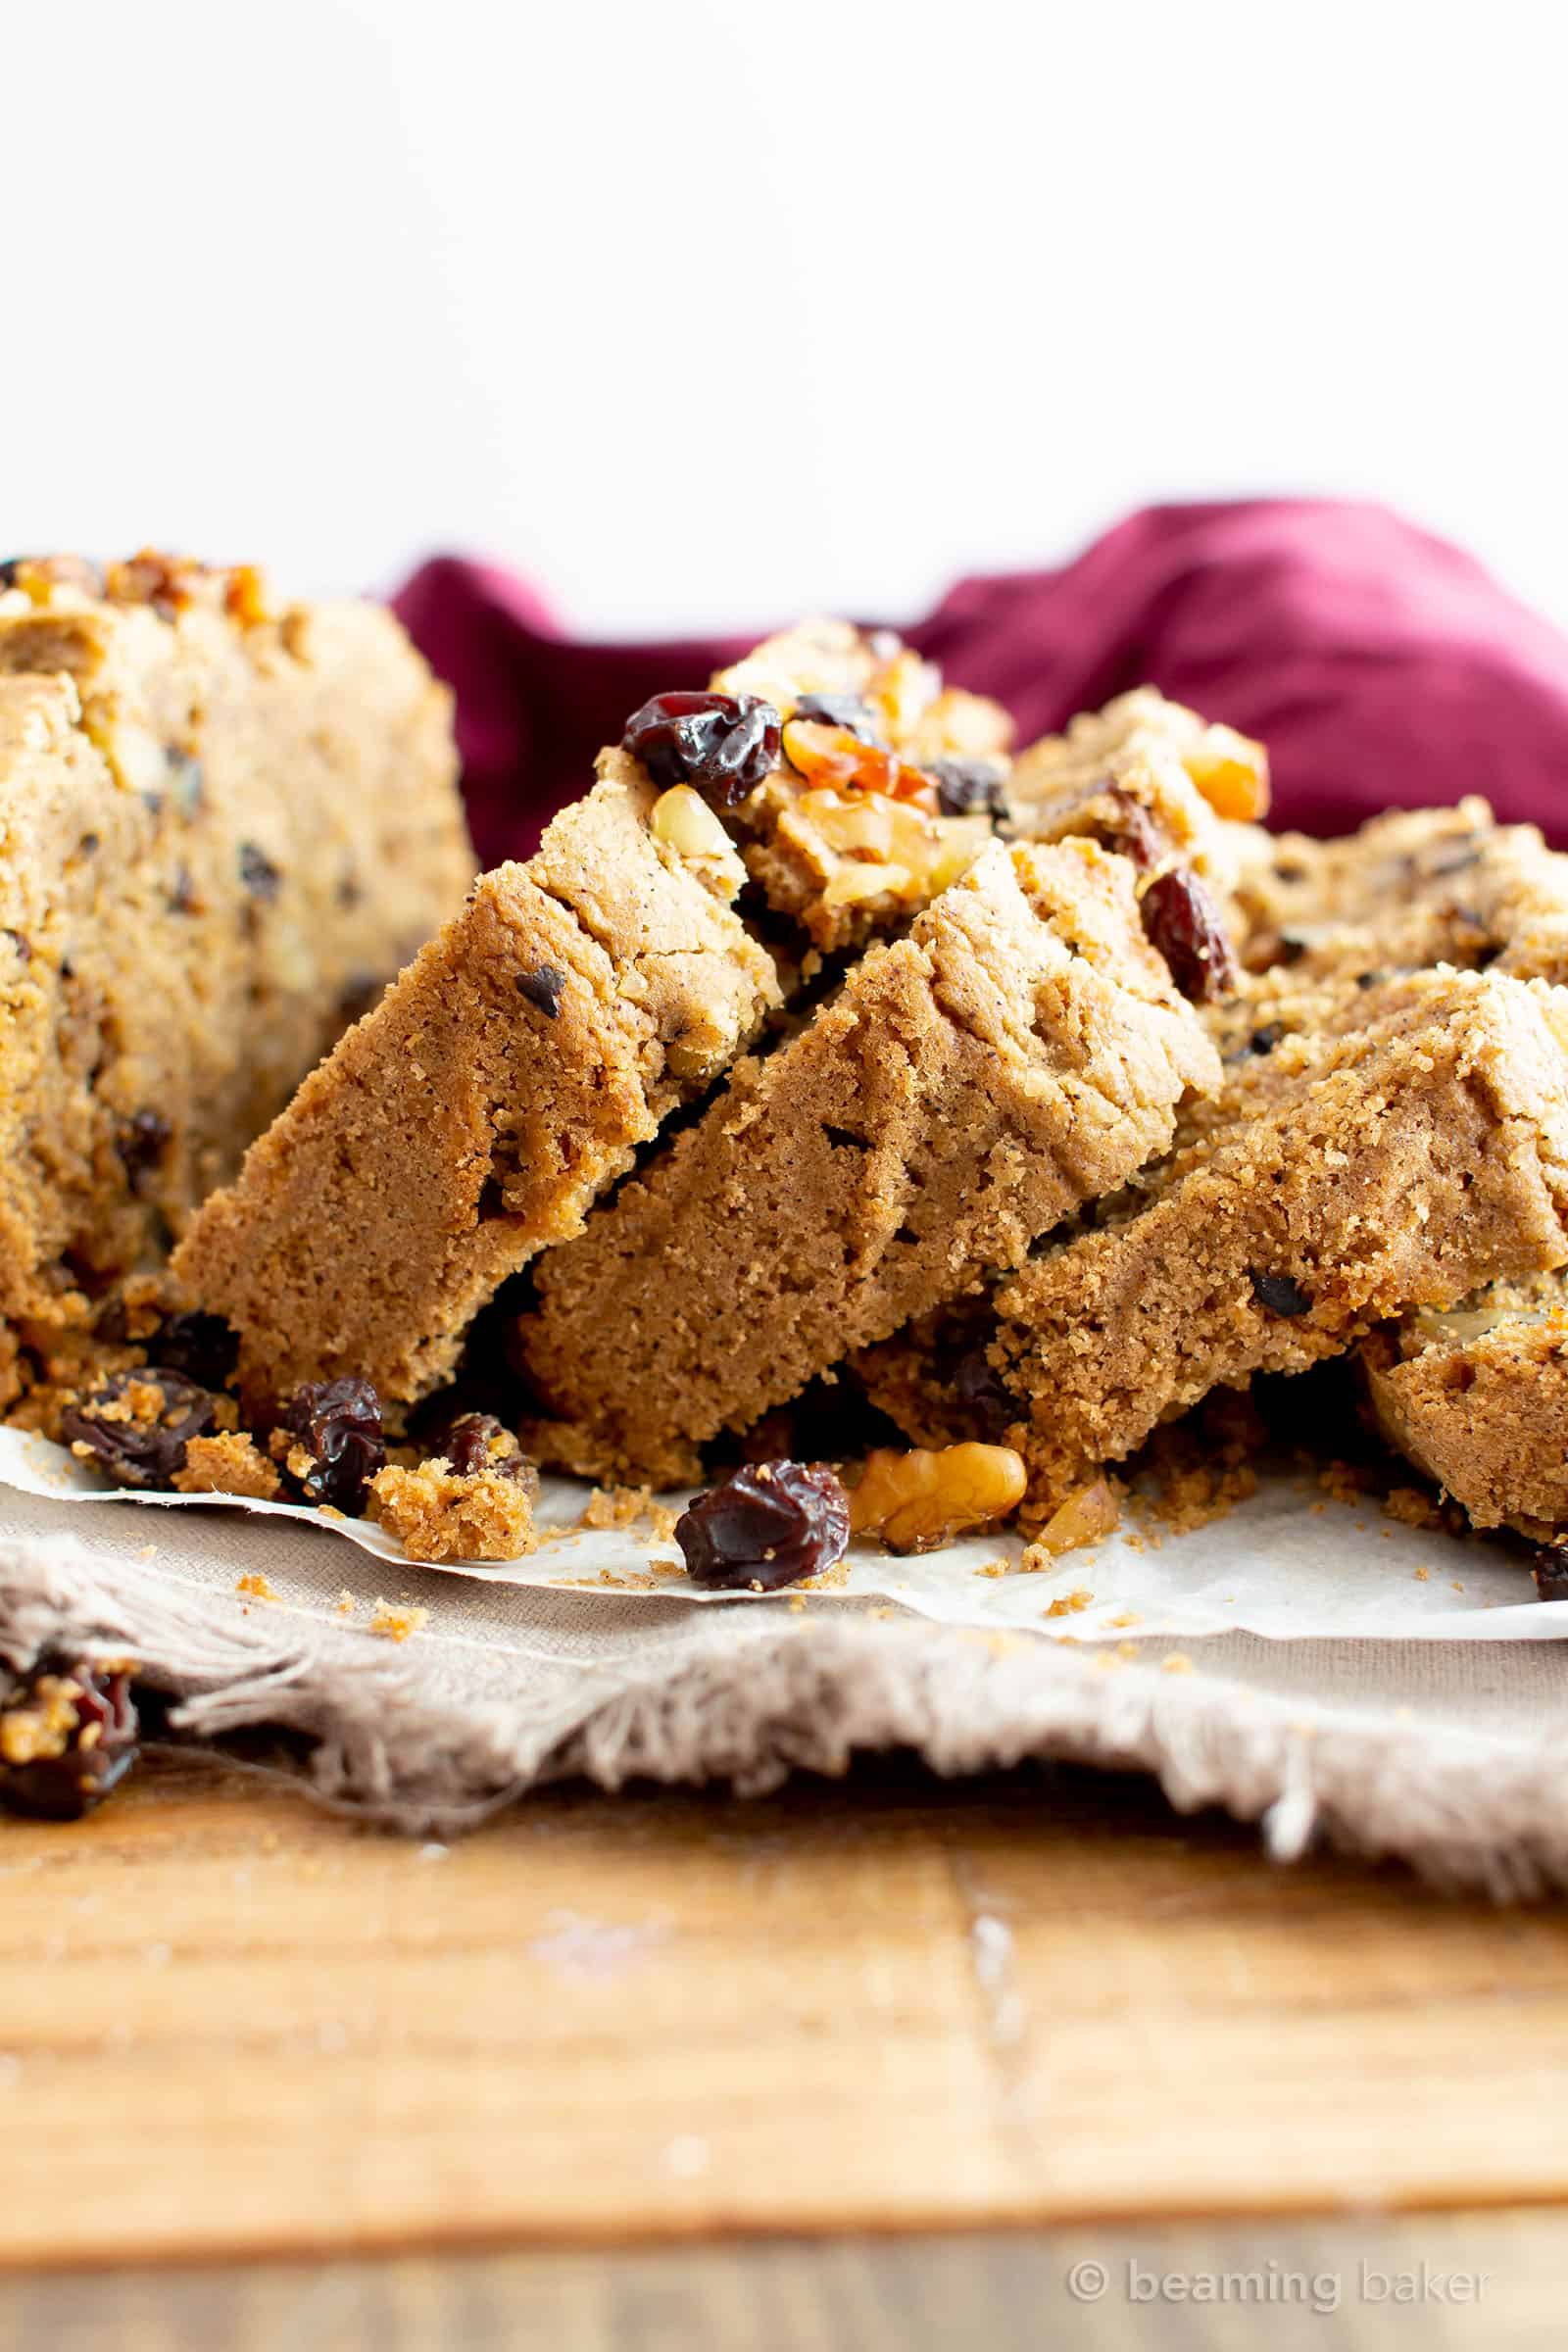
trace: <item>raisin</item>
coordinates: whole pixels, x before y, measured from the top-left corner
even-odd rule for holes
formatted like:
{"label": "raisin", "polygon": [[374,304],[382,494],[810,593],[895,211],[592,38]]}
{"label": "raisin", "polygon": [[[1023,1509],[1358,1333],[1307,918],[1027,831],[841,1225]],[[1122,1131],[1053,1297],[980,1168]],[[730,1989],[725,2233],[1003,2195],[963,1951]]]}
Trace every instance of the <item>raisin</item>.
{"label": "raisin", "polygon": [[1238,976],[1234,956],[1210,893],[1190,869],[1178,867],[1156,876],[1145,889],[1140,903],[1144,928],[1151,942],[1167,962],[1175,985],[1190,1001],[1201,1003],[1218,999],[1233,992]]}
{"label": "raisin", "polygon": [[692,1581],[710,1589],[760,1587],[770,1592],[835,1565],[844,1556],[849,1537],[849,1504],[842,1483],[831,1469],[780,1460],[742,1468],[696,1500],[677,1521],[675,1536]]}
{"label": "raisin", "polygon": [[1020,1416],[1020,1407],[992,1363],[984,1346],[974,1347],[958,1358],[950,1376],[954,1397],[978,1437],[985,1442],[996,1443]]}
{"label": "raisin", "polygon": [[5,929],[0,935],[9,940],[12,944],[20,960],[25,963],[32,959],[33,950],[29,939],[22,932],[12,929]]}
{"label": "raisin", "polygon": [[350,1516],[363,1515],[369,1480],[385,1465],[385,1451],[380,1401],[373,1386],[362,1378],[351,1376],[302,1386],[291,1397],[283,1415],[283,1425],[311,1460],[305,1471],[289,1471],[307,1500],[315,1504],[329,1504]]}
{"label": "raisin", "polygon": [[222,1316],[205,1311],[179,1312],[168,1318],[148,1346],[148,1353],[158,1372],[172,1372],[206,1390],[220,1391],[228,1385],[237,1366],[239,1337]]}
{"label": "raisin", "polygon": [[1125,787],[1111,782],[1106,788],[1104,796],[1115,808],[1115,816],[1102,822],[1100,829],[1105,846],[1128,858],[1138,870],[1145,871],[1153,867],[1165,852],[1162,837],[1149,811]]}
{"label": "raisin", "polygon": [[182,862],[175,867],[168,898],[170,912],[184,914],[192,912],[198,906],[198,895],[194,879],[187,865]]}
{"label": "raisin", "polygon": [[1253,1030],[1249,1041],[1250,1054],[1261,1056],[1270,1054],[1286,1034],[1284,1026],[1281,1022],[1271,1022]]}
{"label": "raisin", "polygon": [[172,1139],[173,1129],[161,1113],[151,1109],[141,1109],[123,1123],[117,1137],[117,1149],[133,1193],[140,1195],[145,1179],[158,1167]]}
{"label": "raisin", "polygon": [[655,781],[664,788],[687,782],[722,808],[735,807],[747,798],[777,762],[781,742],[781,720],[774,707],[756,696],[731,696],[716,692],[675,691],[654,697],[630,716],[623,731],[622,750],[642,762]]}
{"label": "raisin", "polygon": [[956,816],[977,813],[986,814],[995,824],[1008,816],[1004,770],[995,762],[984,760],[942,760],[928,762],[926,772],[936,781],[938,806],[943,815]]}
{"label": "raisin", "polygon": [[1356,975],[1355,986],[1364,993],[1381,984],[1386,976],[1381,970],[1368,970]]}
{"label": "raisin", "polygon": [[1550,1544],[1541,1546],[1536,1553],[1533,1571],[1537,1596],[1542,1601],[1568,1599],[1568,1544]]}
{"label": "raisin", "polygon": [[19,1814],[56,1821],[79,1820],[107,1797],[134,1765],[139,1751],[137,1711],[130,1693],[130,1667],[125,1661],[99,1665],[47,1652],[0,1705],[0,1802]]}
{"label": "raisin", "polygon": [[467,1477],[490,1472],[537,1491],[538,1470],[517,1446],[514,1436],[493,1415],[470,1411],[460,1415],[451,1422],[440,1442],[439,1452],[457,1476]]}
{"label": "raisin", "polygon": [[[188,1440],[212,1432],[216,1416],[216,1399],[203,1388],[177,1372],[152,1367],[112,1374],[83,1401],[65,1410],[61,1424],[64,1441],[123,1488],[167,1490],[183,1464]],[[150,1419],[145,1417],[152,1392],[163,1400]]]}
{"label": "raisin", "polygon": [[1298,935],[1287,932],[1280,935],[1276,961],[1284,967],[1293,967],[1307,955],[1310,943]]}
{"label": "raisin", "polygon": [[868,746],[885,750],[890,748],[876,714],[863,699],[855,694],[806,694],[795,704],[793,717],[843,728]]}
{"label": "raisin", "polygon": [[565,986],[565,975],[556,967],[546,964],[530,972],[515,975],[515,985],[518,992],[543,1014],[552,1021],[558,1018],[561,998]]}
{"label": "raisin", "polygon": [[277,896],[282,877],[280,869],[257,845],[247,842],[240,845],[238,858],[240,878],[250,895],[259,901],[270,902]]}
{"label": "raisin", "polygon": [[1282,1317],[1295,1318],[1307,1314],[1313,1306],[1313,1297],[1290,1276],[1250,1268],[1250,1275],[1254,1299],[1269,1312]]}

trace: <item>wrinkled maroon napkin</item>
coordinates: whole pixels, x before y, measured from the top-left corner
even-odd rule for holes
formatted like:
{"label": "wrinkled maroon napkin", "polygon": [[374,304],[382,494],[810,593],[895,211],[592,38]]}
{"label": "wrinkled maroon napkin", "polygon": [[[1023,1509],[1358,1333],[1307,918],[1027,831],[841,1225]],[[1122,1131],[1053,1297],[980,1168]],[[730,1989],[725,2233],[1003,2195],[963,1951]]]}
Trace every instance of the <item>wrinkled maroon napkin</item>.
{"label": "wrinkled maroon napkin", "polygon": [[[1057,728],[1072,714],[1143,681],[1268,742],[1275,784],[1275,822],[1337,832],[1389,806],[1441,804],[1479,790],[1504,819],[1535,821],[1558,841],[1568,837],[1568,637],[1506,594],[1471,557],[1378,506],[1300,499],[1155,507],[1134,514],[1059,568],[959,581],[931,615],[904,632],[957,684],[998,697],[1014,714],[1021,743]],[[422,564],[394,603],[434,668],[455,688],[472,828],[483,862],[528,854],[553,809],[581,793],[596,751],[650,693],[700,682],[751,637],[605,645],[566,637],[535,589],[494,566],[444,557]]]}

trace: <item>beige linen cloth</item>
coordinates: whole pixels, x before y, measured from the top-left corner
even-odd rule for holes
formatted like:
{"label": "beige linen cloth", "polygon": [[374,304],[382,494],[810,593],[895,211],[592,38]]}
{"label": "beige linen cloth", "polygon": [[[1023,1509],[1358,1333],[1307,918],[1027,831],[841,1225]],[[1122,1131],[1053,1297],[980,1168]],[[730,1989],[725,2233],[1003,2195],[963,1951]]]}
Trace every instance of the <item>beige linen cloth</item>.
{"label": "beige linen cloth", "polygon": [[[1039,1757],[1152,1774],[1180,1809],[1215,1805],[1257,1825],[1269,1854],[1290,1861],[1319,1838],[1368,1856],[1399,1856],[1431,1879],[1515,1897],[1568,1885],[1568,1642],[1263,1638],[1244,1633],[1081,1645],[1039,1633],[934,1624],[893,1604],[827,1595],[714,1604],[629,1592],[533,1589],[373,1560],[309,1525],[214,1509],[94,1508],[0,1489],[0,1654],[23,1664],[48,1645],[129,1652],[170,1700],[180,1736],[211,1744],[257,1726],[303,1736],[285,1743],[308,1787],[328,1803],[397,1830],[451,1835],[545,1782],[580,1774],[612,1791],[631,1780],[723,1783],[760,1792],[798,1770],[838,1776],[860,1751],[909,1750],[952,1777]],[[369,1632],[377,1592],[429,1613],[401,1644]],[[238,1579],[260,1573],[273,1597],[240,1594]]]}

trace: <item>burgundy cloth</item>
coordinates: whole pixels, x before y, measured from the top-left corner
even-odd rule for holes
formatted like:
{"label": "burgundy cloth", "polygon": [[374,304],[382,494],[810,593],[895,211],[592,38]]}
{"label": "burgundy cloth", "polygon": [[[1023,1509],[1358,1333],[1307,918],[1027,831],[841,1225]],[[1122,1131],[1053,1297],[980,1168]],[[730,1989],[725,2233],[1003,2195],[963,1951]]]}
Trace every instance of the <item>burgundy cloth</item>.
{"label": "burgundy cloth", "polygon": [[[1272,759],[1275,822],[1333,833],[1392,805],[1441,804],[1479,790],[1505,819],[1532,819],[1560,840],[1568,830],[1568,638],[1511,598],[1469,556],[1376,506],[1293,500],[1156,507],[1135,514],[1056,569],[959,581],[929,617],[903,632],[956,684],[996,696],[1011,710],[1023,744],[1142,681],[1266,741]],[[742,638],[606,645],[569,639],[535,590],[498,568],[443,557],[420,566],[394,604],[435,669],[455,687],[470,821],[484,862],[528,853],[552,810],[584,790],[594,755],[650,693],[696,684],[745,646]]]}

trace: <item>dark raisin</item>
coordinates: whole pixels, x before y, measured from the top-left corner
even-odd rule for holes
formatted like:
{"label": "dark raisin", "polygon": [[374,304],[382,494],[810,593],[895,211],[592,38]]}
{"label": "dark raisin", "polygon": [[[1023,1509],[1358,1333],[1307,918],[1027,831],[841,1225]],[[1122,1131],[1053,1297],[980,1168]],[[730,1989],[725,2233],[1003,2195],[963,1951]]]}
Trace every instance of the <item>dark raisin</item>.
{"label": "dark raisin", "polygon": [[1008,1428],[1021,1417],[1018,1404],[990,1360],[983,1345],[973,1348],[958,1358],[951,1373],[951,1387],[956,1402],[982,1442],[997,1443]]}
{"label": "dark raisin", "polygon": [[867,745],[884,750],[889,748],[886,736],[875,713],[862,698],[850,694],[829,694],[804,695],[794,707],[791,717],[840,727]]}
{"label": "dark raisin", "polygon": [[94,856],[101,847],[101,837],[97,832],[90,831],[82,835],[79,845],[79,853],[83,858]]}
{"label": "dark raisin", "polygon": [[802,1451],[797,1425],[797,1417],[791,1405],[783,1405],[770,1409],[739,1437],[737,1444],[742,1464],[757,1467],[789,1458]]}
{"label": "dark raisin", "polygon": [[1250,1054],[1261,1056],[1270,1054],[1286,1034],[1283,1023],[1270,1022],[1252,1031],[1249,1042]]}
{"label": "dark raisin", "polygon": [[182,862],[175,867],[167,902],[172,912],[185,914],[194,910],[198,904],[198,896],[194,879],[187,865]]}
{"label": "dark raisin", "polygon": [[756,696],[734,697],[715,692],[676,691],[651,698],[627,720],[622,739],[622,750],[642,761],[656,782],[666,788],[688,782],[722,808],[739,805],[762,780],[779,760],[782,728],[777,710]]}
{"label": "dark raisin", "polygon": [[1568,1544],[1550,1544],[1543,1546],[1536,1552],[1533,1573],[1538,1600],[1545,1601],[1568,1599]]}
{"label": "dark raisin", "polygon": [[939,809],[946,815],[986,814],[994,823],[1004,820],[1009,814],[1004,768],[990,760],[943,760],[924,763],[926,773],[936,780]]}
{"label": "dark raisin", "polygon": [[165,758],[172,793],[181,813],[188,818],[196,813],[204,799],[205,781],[202,765],[196,758],[173,747],[166,747]]}
{"label": "dark raisin", "polygon": [[290,1470],[307,1501],[330,1505],[352,1517],[363,1514],[369,1480],[385,1465],[385,1452],[380,1402],[375,1389],[365,1379],[352,1376],[302,1386],[289,1400],[282,1423],[311,1460],[304,1472]]}
{"label": "dark raisin", "polygon": [[147,1346],[149,1356],[159,1371],[171,1371],[206,1390],[220,1391],[231,1381],[237,1364],[239,1337],[221,1315],[200,1310],[177,1313],[168,1318]]}
{"label": "dark raisin", "polygon": [[1138,870],[1147,871],[1157,863],[1165,849],[1163,837],[1148,809],[1123,786],[1110,782],[1103,795],[1114,807],[1114,816],[1102,822],[1100,829],[1105,846],[1128,858]]}
{"label": "dark raisin", "polygon": [[1250,1275],[1254,1299],[1269,1312],[1282,1317],[1293,1318],[1306,1315],[1313,1306],[1313,1297],[1290,1276],[1250,1268]]}
{"label": "dark raisin", "polygon": [[281,871],[258,846],[249,842],[240,844],[238,859],[240,878],[253,898],[266,903],[276,898],[281,882]]}
{"label": "dark raisin", "polygon": [[1309,942],[1296,934],[1282,933],[1280,937],[1275,960],[1283,966],[1290,967],[1300,961],[1308,952]]}
{"label": "dark raisin", "polygon": [[117,1137],[117,1149],[133,1193],[140,1194],[146,1178],[157,1169],[172,1137],[172,1129],[163,1114],[151,1109],[141,1109],[123,1122]]}
{"label": "dark raisin", "polygon": [[493,1415],[469,1411],[453,1419],[441,1440],[438,1451],[458,1477],[475,1476],[487,1471],[538,1491],[537,1469],[517,1446],[514,1436]]}
{"label": "dark raisin", "polygon": [[127,1661],[99,1664],[47,1652],[0,1704],[0,1801],[15,1813],[55,1821],[79,1820],[112,1792],[137,1760],[139,1727]]}
{"label": "dark raisin", "polygon": [[543,1014],[552,1021],[558,1018],[561,998],[566,985],[565,975],[556,967],[546,964],[530,972],[515,975],[515,985],[518,992]]}
{"label": "dark raisin", "polygon": [[1151,942],[1164,957],[1176,986],[1191,1002],[1205,1002],[1221,998],[1233,992],[1238,978],[1236,961],[1213,900],[1205,887],[1190,869],[1178,867],[1156,876],[1145,889],[1140,903],[1144,928]]}
{"label": "dark raisin", "polygon": [[1355,984],[1360,991],[1368,991],[1381,983],[1386,975],[1379,970],[1370,970],[1357,974]]}
{"label": "dark raisin", "polygon": [[760,1587],[770,1592],[836,1565],[846,1551],[849,1533],[849,1505],[843,1487],[832,1469],[780,1460],[742,1468],[695,1501],[677,1521],[675,1536],[692,1581],[710,1589]]}
{"label": "dark raisin", "polygon": [[354,872],[346,872],[340,878],[336,892],[337,905],[345,908],[353,908],[364,903],[364,889],[359,877]]}
{"label": "dark raisin", "polygon": [[9,940],[12,944],[20,960],[24,962],[31,961],[33,951],[30,941],[24,934],[13,929],[5,929],[0,935]]}
{"label": "dark raisin", "polygon": [[64,1441],[74,1449],[85,1447],[94,1464],[119,1485],[135,1489],[166,1490],[184,1463],[187,1444],[193,1438],[211,1433],[216,1420],[216,1400],[205,1389],[178,1373],[151,1367],[109,1375],[84,1401],[64,1411],[61,1424]]}

